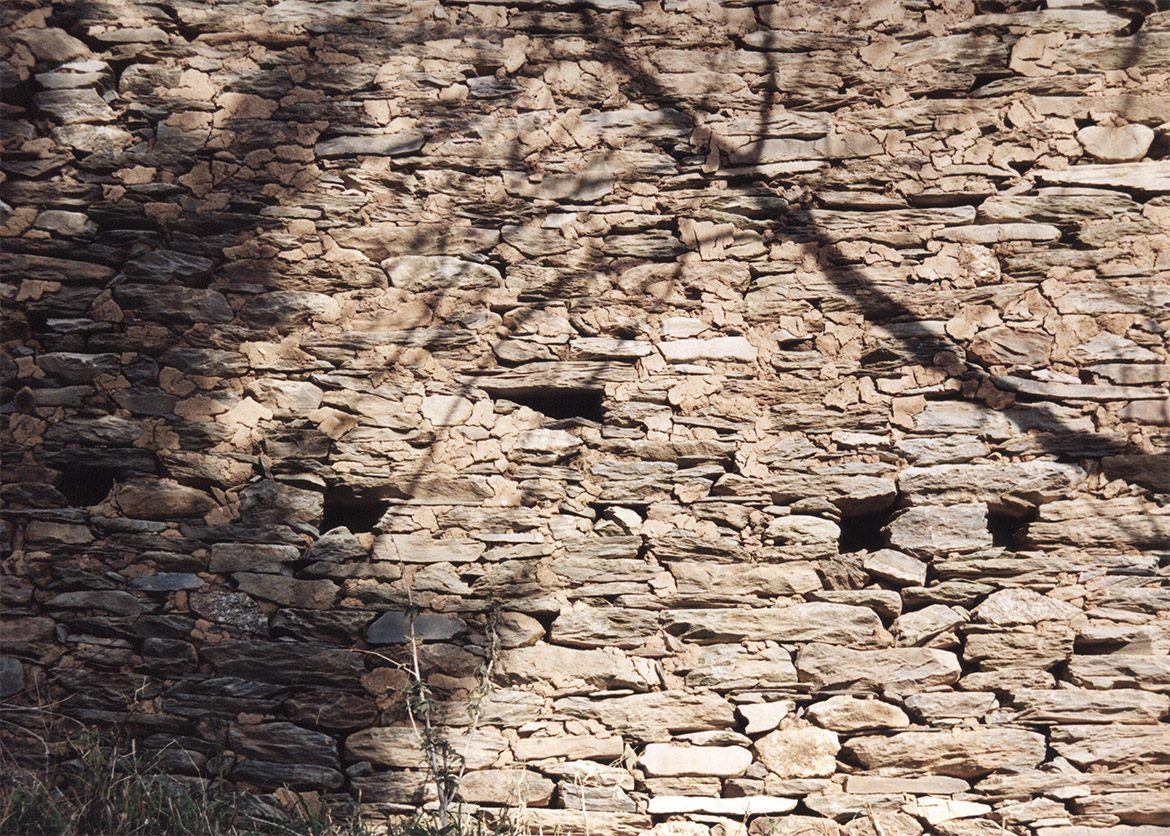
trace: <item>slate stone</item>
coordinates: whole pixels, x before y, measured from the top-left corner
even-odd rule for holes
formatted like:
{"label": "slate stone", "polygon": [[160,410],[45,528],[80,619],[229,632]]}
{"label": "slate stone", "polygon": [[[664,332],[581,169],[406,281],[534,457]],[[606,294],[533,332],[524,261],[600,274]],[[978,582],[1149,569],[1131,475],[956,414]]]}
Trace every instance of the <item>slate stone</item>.
{"label": "slate stone", "polygon": [[[426,752],[417,733],[408,726],[393,726],[368,728],[349,735],[345,743],[345,753],[348,760],[365,760],[384,766],[411,769],[427,769]],[[462,731],[449,731],[442,736],[456,751],[463,753],[467,769],[476,770],[491,766],[508,746],[507,740],[495,729],[483,728],[476,731],[474,736]]]}
{"label": "slate stone", "polygon": [[1044,736],[1031,732],[1007,728],[987,728],[937,732],[905,731],[888,737],[862,736],[849,739],[842,748],[846,754],[855,758],[866,769],[885,768],[886,774],[917,775],[926,774],[943,775],[967,779],[981,777],[995,770],[1005,768],[1025,768],[1038,765],[1045,757],[1046,745]]}
{"label": "slate stone", "polygon": [[273,602],[282,606],[315,609],[328,609],[336,599],[340,588],[337,584],[327,579],[307,580],[292,578],[278,574],[236,572],[233,576],[239,590],[253,597]]}
{"label": "slate stone", "polygon": [[689,641],[707,643],[741,639],[789,642],[807,642],[826,641],[854,647],[879,647],[890,643],[879,620],[871,611],[860,607],[823,603],[808,603],[789,607],[751,610],[680,610],[666,613],[663,624],[667,632]]}
{"label": "slate stone", "polygon": [[336,563],[357,560],[364,560],[368,555],[368,550],[362,546],[347,527],[338,527],[326,532],[310,546],[304,557],[306,560],[321,561]]}
{"label": "slate stone", "polygon": [[898,707],[876,699],[861,699],[845,695],[838,695],[814,704],[805,712],[808,719],[820,726],[836,732],[852,732],[877,729],[904,728],[911,724],[908,715]]}
{"label": "slate stone", "polygon": [[489,265],[442,255],[405,255],[382,260],[381,266],[388,276],[392,286],[415,292],[427,292],[453,288],[468,290],[499,286],[502,282],[502,276],[497,269]]}
{"label": "slate stone", "polygon": [[211,546],[209,571],[219,573],[242,571],[253,572],[267,572],[280,574],[288,571],[287,564],[300,560],[301,554],[299,547],[288,545],[261,543],[216,543]]}
{"label": "slate stone", "polygon": [[240,492],[240,512],[243,519],[254,525],[263,525],[297,523],[317,524],[323,514],[324,500],[322,492],[300,488],[274,480],[265,480],[251,484]]}
{"label": "slate stone", "polygon": [[750,651],[739,644],[718,644],[701,647],[696,658],[683,664],[678,671],[684,675],[687,686],[693,688],[708,688],[719,692],[745,689],[768,689],[797,686],[798,676],[789,651],[782,648],[766,648],[761,651]]}
{"label": "slate stone", "polygon": [[890,545],[899,550],[924,557],[942,556],[955,552],[970,552],[993,545],[992,537],[987,527],[987,505],[983,503],[972,503],[944,506],[916,506],[907,509],[891,522],[888,528]]}
{"label": "slate stone", "polygon": [[[572,694],[612,688],[630,688],[640,691],[647,690],[649,685],[645,675],[637,670],[630,660],[612,655],[601,650],[583,650],[564,648],[539,643],[533,646],[503,651],[496,666],[497,673],[505,683],[519,685],[540,681],[549,683],[556,694]],[[550,680],[547,675],[551,671],[555,672]]]}
{"label": "slate stone", "polygon": [[444,641],[457,635],[466,629],[466,624],[462,619],[449,615],[421,613],[409,619],[404,612],[386,612],[369,625],[365,639],[373,645],[408,643],[413,637],[419,641]]}
{"label": "slate stone", "polygon": [[376,616],[372,611],[353,609],[300,609],[282,606],[271,618],[269,626],[273,637],[290,637],[304,641],[331,642],[340,645],[351,645],[360,638],[365,627]]}
{"label": "slate stone", "polygon": [[425,135],[415,132],[405,132],[396,134],[376,135],[340,136],[317,143],[314,150],[319,157],[369,156],[397,156],[413,152],[421,148],[426,140]]}
{"label": "slate stone", "polygon": [[459,784],[459,795],[466,802],[476,804],[502,804],[509,807],[525,806],[542,807],[548,805],[557,786],[554,782],[531,770],[517,769],[483,770],[467,773]]}
{"label": "slate stone", "polygon": [[727,747],[679,746],[663,743],[651,743],[645,747],[639,758],[639,762],[648,776],[682,776],[687,775],[704,776],[735,777],[743,774],[752,762],[751,752],[741,747]]}
{"label": "slate stone", "polygon": [[203,586],[205,582],[195,574],[187,573],[164,572],[153,575],[137,577],[128,584],[133,588],[149,592],[164,592],[197,589]]}
{"label": "slate stone", "polygon": [[217,291],[168,285],[138,284],[118,284],[113,290],[114,298],[123,309],[131,311],[137,316],[151,320],[168,320],[172,319],[191,324],[197,323],[222,324],[229,322],[235,316],[225,297]]}
{"label": "slate stone", "polygon": [[239,678],[283,685],[324,685],[334,687],[357,687],[360,676],[365,673],[365,663],[360,654],[324,644],[303,642],[292,643],[233,640],[205,647],[200,654],[215,667],[218,676]]}
{"label": "slate stone", "polygon": [[123,513],[133,518],[166,520],[176,517],[202,516],[218,506],[212,496],[200,490],[182,485],[170,480],[156,480],[136,479],[119,485],[114,493],[114,500]]}
{"label": "slate stone", "polygon": [[304,790],[320,788],[337,789],[344,785],[345,778],[342,773],[332,768],[303,764],[267,762],[260,760],[248,760],[237,763],[231,770],[233,780],[254,784],[264,788],[275,789],[281,787]]}
{"label": "slate stone", "polygon": [[89,354],[69,352],[48,352],[37,356],[37,363],[46,373],[69,383],[89,383],[101,375],[118,375],[121,366],[120,359],[116,354]]}
{"label": "slate stone", "polygon": [[792,728],[772,732],[755,742],[754,746],[758,759],[772,773],[781,778],[823,777],[832,775],[836,770],[836,755],[840,747],[836,732],[818,728]]}
{"label": "slate stone", "polygon": [[596,720],[625,736],[631,736],[642,741],[663,740],[674,734],[713,729],[734,727],[735,719],[732,705],[722,698],[714,695],[692,695],[679,691],[665,691],[649,694],[642,694],[598,700],[582,697],[569,697],[557,700],[553,709],[559,714],[582,719]]}
{"label": "slate stone", "polygon": [[62,124],[69,125],[80,123],[105,123],[113,121],[117,115],[93,88],[48,90],[35,94],[34,101],[36,107]]}
{"label": "slate stone", "polygon": [[331,322],[339,318],[341,313],[338,303],[331,297],[323,294],[304,291],[282,290],[258,295],[247,301],[239,313],[240,319],[250,326],[260,328],[273,328],[283,333],[316,322]]}
{"label": "slate stone", "polygon": [[109,590],[99,590],[97,591],[87,591],[65,592],[57,595],[45,602],[45,606],[51,609],[98,609],[123,615],[136,616],[144,612],[147,608],[141,600],[128,592]]}
{"label": "slate stone", "polygon": [[253,600],[244,593],[212,591],[214,592],[192,594],[189,599],[193,611],[210,621],[233,627],[240,631],[263,634],[267,632],[267,619]]}
{"label": "slate stone", "polygon": [[333,738],[321,733],[308,730],[287,722],[271,722],[255,725],[233,724],[228,732],[227,745],[237,754],[248,758],[277,763],[292,763],[340,769],[337,746]]}
{"label": "slate stone", "polygon": [[895,648],[880,650],[852,650],[819,643],[810,643],[801,648],[797,655],[796,666],[802,681],[810,682],[815,690],[839,690],[843,689],[888,690],[903,693],[911,693],[936,685],[952,684],[959,678],[961,670],[957,657],[949,651],[919,648]]}
{"label": "slate stone", "polygon": [[24,688],[24,672],[23,665],[16,659],[9,657],[0,657],[0,697],[7,698],[20,693]]}

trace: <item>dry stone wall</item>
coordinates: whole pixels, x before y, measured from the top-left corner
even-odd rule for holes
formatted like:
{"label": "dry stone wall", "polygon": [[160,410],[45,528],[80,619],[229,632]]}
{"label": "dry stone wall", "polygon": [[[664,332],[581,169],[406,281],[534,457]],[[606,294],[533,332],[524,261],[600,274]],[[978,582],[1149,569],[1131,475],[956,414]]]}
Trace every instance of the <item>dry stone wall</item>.
{"label": "dry stone wall", "polygon": [[[3,621],[2,694],[11,705],[49,701],[82,724],[125,724],[183,780],[350,792],[373,810],[406,810],[431,799],[422,750],[402,710],[412,621],[442,727],[468,760],[461,797],[478,806],[520,805],[543,832],[693,836],[811,832],[828,836],[1167,836],[1170,810],[1167,325],[1170,306],[1170,14],[1151,2],[803,1],[409,2],[13,0],[3,7]],[[474,728],[465,696],[488,661],[496,688]]]}

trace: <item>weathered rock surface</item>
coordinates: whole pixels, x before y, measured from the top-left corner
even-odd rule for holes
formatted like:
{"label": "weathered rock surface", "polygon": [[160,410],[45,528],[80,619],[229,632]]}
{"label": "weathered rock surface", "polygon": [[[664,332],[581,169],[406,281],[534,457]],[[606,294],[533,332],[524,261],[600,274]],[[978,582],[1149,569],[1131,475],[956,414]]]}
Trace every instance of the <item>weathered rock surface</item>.
{"label": "weathered rock surface", "polygon": [[[38,700],[83,726],[119,723],[176,778],[353,795],[379,816],[436,800],[403,708],[416,654],[438,728],[475,752],[460,789],[491,818],[517,804],[539,832],[673,836],[1003,836],[1163,836],[1166,805],[1168,448],[1168,20],[1155,4],[787,3],[611,0],[413,4],[275,2],[39,4],[21,1],[2,14],[0,472],[0,694],[22,724]],[[469,700],[486,673],[493,692]]]}
{"label": "weathered rock surface", "polygon": [[880,620],[868,609],[835,604],[809,603],[785,608],[752,610],[686,610],[667,613],[663,622],[667,631],[686,640],[713,643],[740,637],[756,640],[769,639],[782,642],[812,642],[821,641],[853,647],[879,647],[888,643]]}
{"label": "weathered rock surface", "polygon": [[866,768],[879,768],[902,774],[935,774],[967,779],[980,777],[1000,768],[1024,768],[1038,765],[1045,757],[1045,737],[1036,733],[1013,729],[975,729],[939,733],[912,731],[902,732],[889,737],[855,737],[844,743],[843,750],[854,757]]}
{"label": "weathered rock surface", "polygon": [[741,747],[680,746],[668,744],[653,743],[646,746],[639,758],[639,763],[649,776],[684,776],[688,775],[734,777],[742,774],[752,762],[752,753]]}
{"label": "weathered rock surface", "polygon": [[955,654],[948,651],[920,648],[895,648],[880,650],[849,650],[826,644],[810,643],[797,653],[796,665],[801,680],[810,682],[813,688],[820,690],[835,690],[845,688],[854,688],[868,690],[890,690],[902,693],[911,693],[936,685],[952,684],[960,677],[961,668]]}

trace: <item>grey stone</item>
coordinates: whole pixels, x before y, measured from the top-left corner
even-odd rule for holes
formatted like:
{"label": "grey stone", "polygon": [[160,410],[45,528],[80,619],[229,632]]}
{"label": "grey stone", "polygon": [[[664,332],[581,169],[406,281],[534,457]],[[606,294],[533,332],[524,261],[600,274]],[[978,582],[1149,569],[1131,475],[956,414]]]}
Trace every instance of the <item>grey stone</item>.
{"label": "grey stone", "polygon": [[245,303],[239,314],[241,320],[252,327],[273,328],[285,332],[317,322],[333,322],[341,316],[340,306],[332,297],[324,294],[305,291],[282,290],[261,294],[250,299]]}
{"label": "grey stone", "polygon": [[308,730],[287,722],[271,722],[246,726],[233,723],[228,733],[228,746],[237,754],[248,758],[276,763],[292,763],[340,769],[337,744],[333,738],[323,733]]}
{"label": "grey stone", "polygon": [[241,518],[254,525],[272,525],[298,523],[318,524],[324,511],[324,500],[322,492],[300,488],[274,480],[264,480],[252,484],[239,492]]}
{"label": "grey stone", "polygon": [[1031,691],[1025,690],[1012,693],[1012,707],[1016,712],[1016,721],[1023,723],[1056,724],[1116,723],[1135,724],[1153,724],[1162,720],[1170,710],[1170,696],[1126,688],[1112,691],[1050,690]]}
{"label": "grey stone", "polygon": [[615,178],[612,168],[606,162],[603,154],[580,172],[572,174],[546,174],[534,182],[522,171],[502,171],[504,187],[508,193],[520,197],[554,201],[586,202],[600,199],[613,191]]}
{"label": "grey stone", "polygon": [[60,593],[44,603],[48,609],[90,609],[103,610],[127,616],[138,616],[146,610],[143,602],[129,592],[109,590],[99,590],[95,591],[78,591]]}
{"label": "grey stone", "polygon": [[500,614],[497,630],[502,648],[513,648],[530,646],[545,637],[545,627],[540,621],[526,614],[517,612],[504,612]]}
{"label": "grey stone", "polygon": [[1047,669],[1069,658],[1073,650],[1074,632],[1064,621],[1041,622],[1033,630],[1014,626],[1003,629],[977,630],[974,626],[968,629],[963,654],[965,661],[978,661],[984,669],[993,668],[1034,668]]}
{"label": "grey stone", "polygon": [[20,693],[24,688],[24,672],[23,665],[17,660],[10,657],[0,657],[0,697],[7,698]]}
{"label": "grey stone", "polygon": [[420,641],[441,641],[449,639],[463,631],[467,625],[463,620],[453,616],[434,613],[421,613],[409,619],[406,613],[398,612],[386,612],[368,627],[366,639],[371,644],[395,644],[409,642],[412,636]]}
{"label": "grey stone", "polygon": [[423,417],[435,426],[461,426],[470,418],[474,404],[466,398],[458,396],[450,396],[435,395],[422,398],[421,410]]}
{"label": "grey stone", "polygon": [[516,442],[510,455],[512,459],[534,464],[553,464],[574,454],[582,445],[581,439],[567,431],[559,430],[536,429],[523,431],[517,435]]}
{"label": "grey stone", "polygon": [[894,446],[895,450],[917,465],[928,466],[935,464],[959,463],[986,456],[990,451],[989,445],[973,436],[958,435],[943,438],[921,437],[908,437],[897,442]]}
{"label": "grey stone", "polygon": [[950,795],[967,792],[970,788],[970,784],[962,779],[940,776],[887,778],[867,775],[848,775],[845,781],[845,792],[857,794],[879,794],[894,793],[942,795]]}
{"label": "grey stone", "polygon": [[345,776],[340,772],[332,768],[300,764],[267,762],[259,760],[247,760],[236,764],[232,769],[231,776],[233,780],[255,784],[272,789],[283,787],[302,790],[325,788],[330,789],[338,789],[345,783]]}
{"label": "grey stone", "polygon": [[225,324],[231,320],[234,314],[224,295],[218,291],[167,285],[126,283],[116,286],[113,291],[115,300],[125,309],[133,310],[139,316],[158,321],[176,320],[189,323]]}
{"label": "grey stone", "polygon": [[13,39],[25,45],[35,58],[50,64],[61,64],[91,55],[90,50],[84,42],[70,35],[60,28],[47,27],[45,28],[28,28],[18,29],[10,34]]}
{"label": "grey stone", "polygon": [[568,809],[592,812],[596,811],[609,812],[636,812],[639,808],[626,792],[617,786],[583,786],[563,781],[559,786],[559,800],[561,805]]}
{"label": "grey stone", "polygon": [[394,560],[409,563],[465,563],[477,560],[487,548],[480,541],[461,539],[442,540],[414,535],[379,535],[374,542],[372,556],[373,560]]}
{"label": "grey stone", "polygon": [[39,213],[33,228],[47,231],[65,237],[91,238],[98,230],[97,224],[90,220],[85,213],[59,210],[46,210]]}
{"label": "grey stone", "polygon": [[302,685],[311,686],[318,685],[339,688],[360,688],[360,677],[367,672],[363,655],[333,645],[309,642],[283,643],[279,642],[232,640],[202,647],[201,657],[213,666],[219,676],[239,677],[255,682],[266,682],[288,686]]}
{"label": "grey stone", "polygon": [[716,564],[693,562],[671,562],[668,568],[675,581],[679,596],[704,603],[739,603],[754,597],[771,598],[775,596],[805,594],[821,588],[821,580],[811,564],[795,562],[770,564]]}
{"label": "grey stone", "polygon": [[105,123],[115,121],[117,114],[94,90],[89,88],[75,89],[47,90],[37,93],[34,97],[34,102],[38,108],[62,124],[69,125],[80,123]]}
{"label": "grey stone", "polygon": [[661,796],[657,795],[650,800],[647,810],[650,814],[671,815],[694,813],[716,816],[728,816],[737,818],[763,814],[779,814],[788,812],[795,808],[797,803],[796,799],[759,796],[749,796],[734,798],[709,798],[698,796]]}
{"label": "grey stone", "polygon": [[190,606],[195,613],[212,622],[233,627],[241,631],[264,634],[267,630],[267,619],[254,601],[246,594],[239,592],[222,592],[214,591],[206,593],[194,593],[189,598]]}
{"label": "grey stone", "polygon": [[183,573],[166,572],[153,575],[137,577],[129,583],[132,588],[148,592],[164,592],[197,589],[204,585],[204,581],[196,575],[191,573]]}
{"label": "grey stone", "polygon": [[775,518],[769,524],[764,535],[766,539],[781,545],[811,543],[837,543],[842,533],[838,525],[831,520],[816,516],[793,514]]}
{"label": "grey stone", "polygon": [[1037,460],[1023,463],[948,464],[925,468],[909,467],[899,474],[899,489],[910,497],[910,501],[934,504],[987,503],[993,510],[1023,501],[1033,504],[1049,502],[1067,495],[1086,479],[1086,472],[1078,466]]}
{"label": "grey stone", "polygon": [[278,574],[237,572],[233,576],[241,592],[284,606],[314,609],[325,609],[331,606],[337,597],[340,587],[332,581],[324,579],[314,580],[301,580]]}
{"label": "grey stone", "polygon": [[423,134],[416,132],[403,132],[395,134],[343,136],[337,137],[317,143],[314,150],[319,157],[369,156],[399,156],[419,150],[427,139]]}
{"label": "grey stone", "polygon": [[368,556],[368,551],[346,527],[339,527],[330,530],[322,535],[308,550],[305,554],[305,560],[323,561],[333,563],[339,563],[356,560],[365,560]]}
{"label": "grey stone", "polygon": [[1088,186],[1106,186],[1155,192],[1170,192],[1170,161],[1160,161],[1072,166],[1063,171],[1036,170],[1036,175],[1042,182]]}
{"label": "grey stone", "polygon": [[37,355],[37,364],[49,375],[69,383],[92,383],[98,376],[109,375],[115,376],[121,372],[120,358],[114,354],[89,354],[70,352],[49,352]]}
{"label": "grey stone", "polygon": [[965,692],[926,692],[911,695],[905,698],[904,705],[924,721],[933,724],[943,721],[985,717],[999,706],[994,693],[967,691]]}
{"label": "grey stone", "polygon": [[758,353],[757,349],[744,337],[719,337],[707,339],[686,339],[662,342],[658,348],[669,363],[690,363],[708,361],[735,362],[755,362]]}
{"label": "grey stone", "polygon": [[242,571],[249,572],[266,572],[279,574],[288,571],[286,564],[299,560],[301,556],[300,549],[290,545],[239,543],[217,543],[212,545],[209,571],[219,573]]}
{"label": "grey stone", "polygon": [[246,392],[274,413],[275,417],[290,418],[301,417],[318,408],[323,400],[323,393],[320,388],[309,382],[266,378],[252,381],[248,384]]}
{"label": "grey stone", "polygon": [[778,727],[783,719],[795,711],[795,703],[791,701],[750,703],[738,706],[737,710],[744,719],[744,733],[749,735],[770,731]]}

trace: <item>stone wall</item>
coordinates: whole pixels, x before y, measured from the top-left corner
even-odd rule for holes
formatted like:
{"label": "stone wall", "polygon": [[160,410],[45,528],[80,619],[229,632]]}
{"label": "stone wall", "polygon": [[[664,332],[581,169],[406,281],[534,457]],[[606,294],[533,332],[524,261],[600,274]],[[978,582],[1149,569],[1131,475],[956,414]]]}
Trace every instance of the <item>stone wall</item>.
{"label": "stone wall", "polygon": [[[403,714],[410,611],[440,720],[469,761],[462,796],[473,804],[521,803],[545,833],[763,834],[1165,836],[1170,809],[1167,326],[1170,299],[1170,15],[1147,0],[1005,4],[959,0],[468,2],[11,1],[3,8],[3,544],[2,693],[12,705],[49,701],[82,724],[124,723],[186,781],[226,774],[241,787],[349,791],[375,810],[407,810],[430,797],[419,745]],[[465,697],[488,662],[496,687],[473,734]]]}

